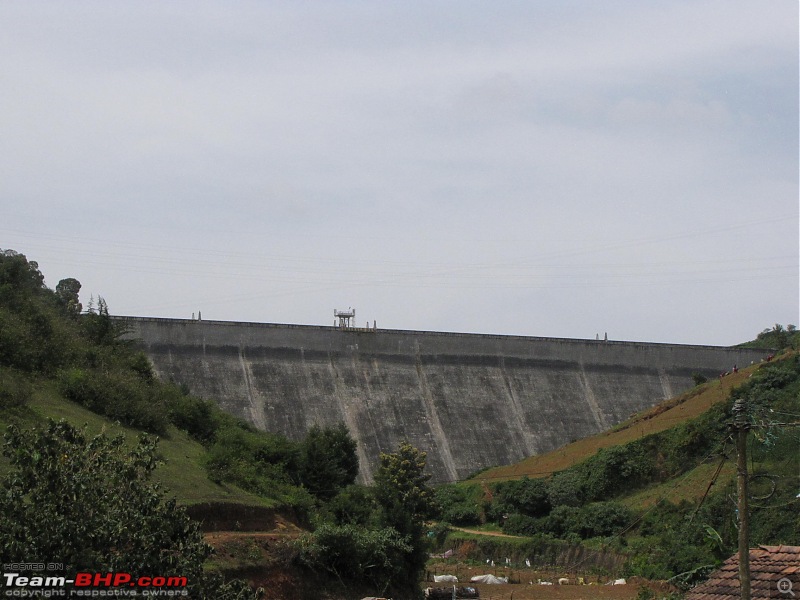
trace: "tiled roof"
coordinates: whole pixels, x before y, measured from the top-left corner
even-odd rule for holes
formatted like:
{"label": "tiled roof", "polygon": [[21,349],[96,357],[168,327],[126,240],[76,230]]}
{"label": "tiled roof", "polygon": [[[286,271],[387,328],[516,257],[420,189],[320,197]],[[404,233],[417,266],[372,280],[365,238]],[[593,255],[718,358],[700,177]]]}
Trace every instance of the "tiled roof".
{"label": "tiled roof", "polygon": [[[784,546],[762,546],[750,549],[751,595],[753,600],[761,599],[782,598],[793,600],[800,595],[800,546]],[[738,574],[739,562],[737,553],[725,561],[721,568],[713,572],[707,581],[695,587],[686,594],[686,600],[735,600],[741,598]],[[792,583],[791,589],[785,582],[779,590],[778,583],[784,577]]]}

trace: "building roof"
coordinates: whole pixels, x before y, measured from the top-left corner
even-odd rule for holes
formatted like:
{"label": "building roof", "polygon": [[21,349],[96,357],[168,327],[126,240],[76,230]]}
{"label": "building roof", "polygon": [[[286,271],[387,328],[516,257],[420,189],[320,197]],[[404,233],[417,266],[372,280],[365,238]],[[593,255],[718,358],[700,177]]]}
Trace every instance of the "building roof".
{"label": "building roof", "polygon": [[[800,594],[800,546],[761,546],[750,549],[751,595],[753,599],[784,598],[791,600]],[[686,596],[686,600],[735,600],[741,597],[738,573],[739,564],[738,552],[725,561],[721,568],[712,573],[707,581],[691,589]],[[783,577],[791,581],[792,587],[785,584],[779,589],[778,583]]]}

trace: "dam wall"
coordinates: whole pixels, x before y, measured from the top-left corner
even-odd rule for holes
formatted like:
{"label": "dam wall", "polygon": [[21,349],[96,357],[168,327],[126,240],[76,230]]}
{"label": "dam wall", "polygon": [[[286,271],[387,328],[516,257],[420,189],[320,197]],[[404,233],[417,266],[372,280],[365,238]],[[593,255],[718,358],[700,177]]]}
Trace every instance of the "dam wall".
{"label": "dam wall", "polygon": [[333,327],[122,317],[129,327],[128,336],[137,339],[162,379],[187,385],[194,395],[215,400],[223,409],[263,429],[299,440],[314,423],[323,426],[344,422],[357,442],[362,482],[370,482],[381,452],[393,452],[403,438],[427,452],[433,482],[454,481],[487,466],[509,464],[607,429],[639,411],[693,387],[693,372],[711,377],[762,358],[763,351],[720,347],[394,330],[344,330]]}

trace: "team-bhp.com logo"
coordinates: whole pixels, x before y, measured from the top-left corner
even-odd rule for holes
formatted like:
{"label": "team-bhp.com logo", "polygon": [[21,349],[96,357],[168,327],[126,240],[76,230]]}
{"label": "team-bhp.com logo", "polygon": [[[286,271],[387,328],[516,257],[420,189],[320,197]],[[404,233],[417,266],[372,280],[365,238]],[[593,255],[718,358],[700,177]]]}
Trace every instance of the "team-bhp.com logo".
{"label": "team-bhp.com logo", "polygon": [[136,577],[124,572],[99,573],[79,572],[70,578],[58,575],[43,575],[23,574],[19,572],[3,572],[3,596],[8,597],[39,598],[62,597],[125,597],[132,598],[155,597],[174,597],[187,596],[187,578],[179,576],[142,576]]}

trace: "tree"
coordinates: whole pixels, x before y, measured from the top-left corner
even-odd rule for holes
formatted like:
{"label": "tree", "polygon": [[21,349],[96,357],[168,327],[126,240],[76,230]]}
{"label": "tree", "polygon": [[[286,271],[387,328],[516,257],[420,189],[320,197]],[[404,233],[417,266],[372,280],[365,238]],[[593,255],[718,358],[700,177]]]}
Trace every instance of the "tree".
{"label": "tree", "polygon": [[312,426],[300,447],[300,473],[301,481],[311,494],[322,500],[327,501],[334,497],[340,490],[354,483],[358,473],[359,463],[356,453],[357,443],[350,435],[346,426],[341,423],[335,427],[322,429],[317,425]]}
{"label": "tree", "polygon": [[391,587],[408,585],[409,581],[404,578],[404,557],[413,550],[405,538],[392,528],[370,529],[351,524],[337,525],[330,523],[323,523],[314,533],[301,536],[295,544],[300,562],[315,570],[322,569],[334,575],[344,584],[344,578],[373,585],[383,594]]}
{"label": "tree", "polygon": [[582,505],[585,499],[584,480],[578,473],[569,470],[555,474],[550,481],[548,487],[548,494],[551,506],[555,507],[561,505],[576,507]]}
{"label": "tree", "polygon": [[70,278],[60,280],[56,287],[55,292],[59,301],[70,316],[76,316],[80,314],[82,309],[82,305],[79,301],[79,292],[81,288],[81,283],[76,279]]}
{"label": "tree", "polygon": [[382,509],[384,526],[390,527],[407,537],[412,549],[406,556],[404,574],[407,581],[417,581],[424,568],[427,557],[424,521],[434,515],[436,509],[433,490],[426,485],[431,476],[425,473],[426,453],[414,447],[406,440],[399,444],[398,452],[390,454],[381,453],[379,467],[375,474],[374,485],[376,500]]}
{"label": "tree", "polygon": [[111,438],[103,434],[88,438],[85,429],[76,428],[63,421],[50,421],[46,428],[22,431],[12,424],[5,435],[3,453],[10,461],[11,469],[3,482],[0,497],[0,563],[14,563],[34,557],[62,562],[66,571],[128,572],[133,576],[186,576],[192,597],[226,597],[217,593],[225,586],[219,580],[211,581],[204,576],[202,566],[212,550],[203,540],[199,527],[173,499],[166,499],[158,485],[147,481],[157,464],[154,439],[142,435],[134,449],[127,449],[123,435]]}
{"label": "tree", "polygon": [[0,251],[0,302],[5,304],[17,298],[23,298],[26,293],[38,293],[45,289],[43,276],[38,267],[38,263],[34,261],[28,261],[24,254],[9,249]]}
{"label": "tree", "polygon": [[530,479],[524,475],[520,480],[504,482],[497,485],[497,493],[500,502],[508,512],[515,512],[532,517],[546,516],[551,509],[551,505],[546,482],[539,479]]}

